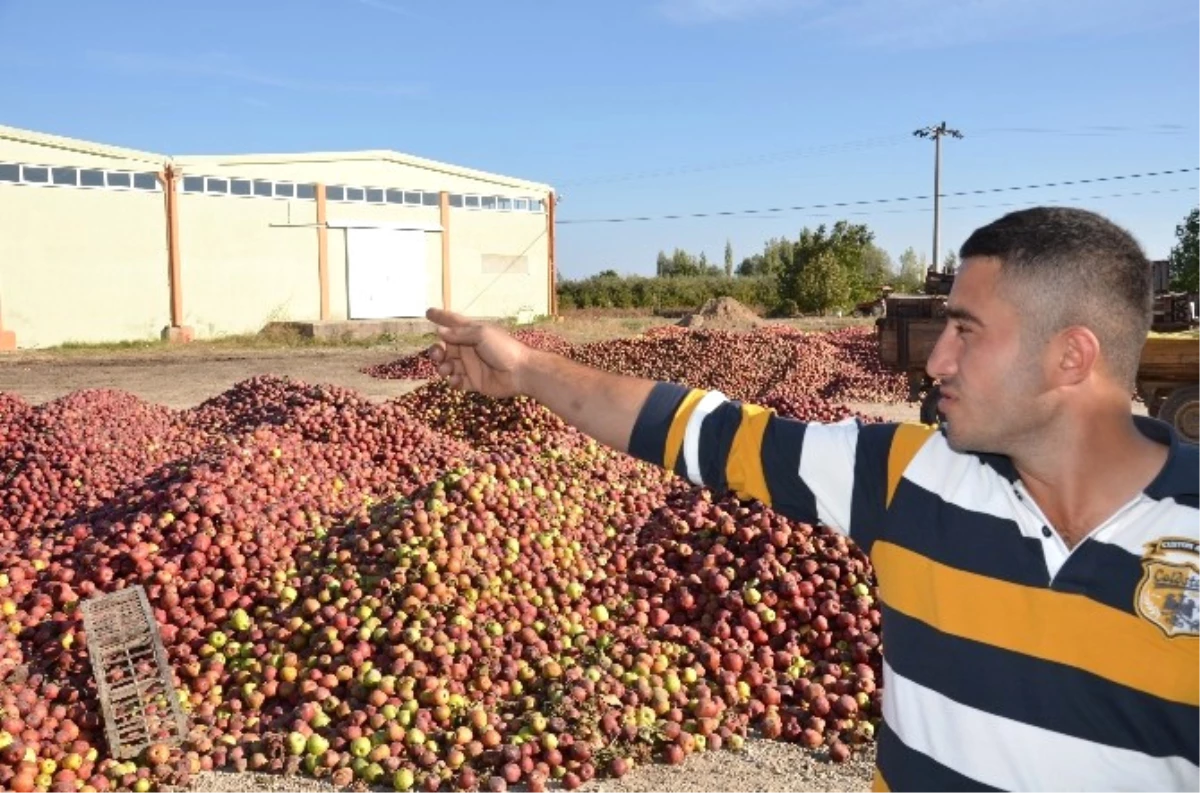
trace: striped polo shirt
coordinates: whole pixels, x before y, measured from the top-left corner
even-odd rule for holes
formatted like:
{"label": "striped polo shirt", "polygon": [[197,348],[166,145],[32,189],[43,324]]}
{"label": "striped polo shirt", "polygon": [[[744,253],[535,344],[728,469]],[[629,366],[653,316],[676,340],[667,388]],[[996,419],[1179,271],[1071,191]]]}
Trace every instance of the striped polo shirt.
{"label": "striped polo shirt", "polygon": [[1200,786],[1200,674],[1198,589],[1200,580],[1197,447],[1183,442],[1165,422],[1136,416],[1140,431],[1170,448],[1165,468],[1147,488],[1071,549],[1052,529],[1006,457],[955,452],[937,428],[915,424],[805,423],[727,399],[720,393],[658,383],[641,411],[630,439],[630,454],[674,471],[699,485],[760,500],[786,516],[846,533],[870,556],[876,573],[883,629],[883,721],[878,728],[876,790],[1197,790]]}

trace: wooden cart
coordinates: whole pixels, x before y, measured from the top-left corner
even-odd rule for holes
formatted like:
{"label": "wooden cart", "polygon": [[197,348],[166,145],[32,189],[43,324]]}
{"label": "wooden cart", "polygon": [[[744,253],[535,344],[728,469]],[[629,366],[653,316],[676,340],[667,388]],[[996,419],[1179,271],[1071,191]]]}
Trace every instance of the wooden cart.
{"label": "wooden cart", "polygon": [[888,297],[886,305],[886,315],[875,322],[879,341],[881,363],[893,370],[902,372],[907,376],[910,402],[921,400],[921,421],[930,424],[937,423],[938,417],[936,406],[939,395],[937,387],[925,372],[926,364],[945,326],[945,297],[940,295],[911,296],[902,295]]}
{"label": "wooden cart", "polygon": [[1200,338],[1193,332],[1170,334],[1151,333],[1143,349],[1137,379],[1137,394],[1146,404],[1148,413],[1172,425],[1187,440],[1193,443],[1200,441],[1200,398],[1198,386],[1200,379]]}

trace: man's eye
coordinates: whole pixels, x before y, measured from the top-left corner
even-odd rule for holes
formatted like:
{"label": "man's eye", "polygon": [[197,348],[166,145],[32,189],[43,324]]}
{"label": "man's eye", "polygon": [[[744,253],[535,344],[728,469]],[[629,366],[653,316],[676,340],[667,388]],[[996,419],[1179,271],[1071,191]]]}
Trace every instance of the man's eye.
{"label": "man's eye", "polygon": [[967,326],[960,323],[956,325],[956,330],[960,335],[964,335],[970,333],[971,329]]}

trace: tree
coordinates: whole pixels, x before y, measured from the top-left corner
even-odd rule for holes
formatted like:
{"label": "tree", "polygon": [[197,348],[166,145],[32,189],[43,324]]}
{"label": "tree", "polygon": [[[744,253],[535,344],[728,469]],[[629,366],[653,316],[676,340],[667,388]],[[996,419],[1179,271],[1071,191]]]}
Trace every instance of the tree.
{"label": "tree", "polygon": [[724,269],[726,277],[732,277],[733,273],[733,251],[731,241],[727,239],[727,242],[724,251]]}
{"label": "tree", "polygon": [[707,259],[706,254],[702,251],[699,256],[698,267],[700,274],[708,274],[710,268]]}
{"label": "tree", "polygon": [[821,312],[846,306],[850,301],[851,291],[846,272],[833,250],[827,249],[821,251],[808,261],[798,275],[797,290],[797,303],[803,311],[817,311]]}
{"label": "tree", "polygon": [[916,294],[921,292],[924,287],[926,273],[928,265],[924,254],[918,255],[910,246],[900,255],[898,276],[895,286],[897,292],[908,294]]}
{"label": "tree", "polygon": [[621,278],[620,274],[616,271],[612,269],[607,269],[598,273],[595,277],[600,279],[609,278]]}
{"label": "tree", "polygon": [[956,273],[959,265],[959,261],[957,253],[953,250],[947,252],[943,262],[942,268],[944,273],[952,274]]}
{"label": "tree", "polygon": [[670,265],[670,261],[665,252],[660,250],[658,254],[656,265],[656,276],[661,277],[667,275]]}
{"label": "tree", "polygon": [[[877,294],[880,283],[864,275],[864,261],[871,259],[877,262],[878,257],[867,253],[873,245],[873,234],[866,225],[839,221],[831,228],[821,225],[814,230],[807,228],[803,229],[798,240],[784,256],[779,277],[780,298],[793,299],[804,308],[806,297],[802,294],[807,287],[802,286],[802,273],[824,253],[829,253],[841,272],[841,277],[836,281],[848,291],[847,299],[839,302],[859,301],[874,298]],[[822,310],[832,306],[816,306]]]}
{"label": "tree", "polygon": [[1171,250],[1169,258],[1170,285],[1172,290],[1193,293],[1198,292],[1198,280],[1200,280],[1200,251],[1197,246],[1200,242],[1200,209],[1192,209],[1181,224],[1176,227],[1177,244]]}
{"label": "tree", "polygon": [[889,283],[893,278],[894,264],[889,254],[883,249],[871,243],[863,252],[861,266],[864,288],[869,288],[873,293],[877,293],[879,288]]}

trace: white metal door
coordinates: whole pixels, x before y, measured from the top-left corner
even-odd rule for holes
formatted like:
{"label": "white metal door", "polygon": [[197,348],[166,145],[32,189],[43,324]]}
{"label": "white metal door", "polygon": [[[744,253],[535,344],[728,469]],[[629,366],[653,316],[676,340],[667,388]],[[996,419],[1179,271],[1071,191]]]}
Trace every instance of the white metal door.
{"label": "white metal door", "polygon": [[425,248],[424,231],[377,228],[347,228],[347,241],[349,318],[354,319],[375,319],[399,317],[422,317],[426,309]]}

